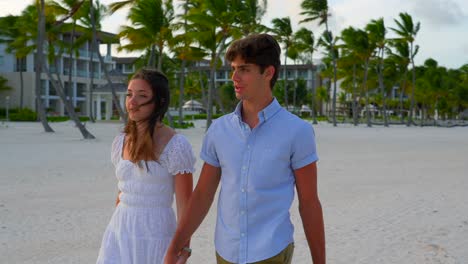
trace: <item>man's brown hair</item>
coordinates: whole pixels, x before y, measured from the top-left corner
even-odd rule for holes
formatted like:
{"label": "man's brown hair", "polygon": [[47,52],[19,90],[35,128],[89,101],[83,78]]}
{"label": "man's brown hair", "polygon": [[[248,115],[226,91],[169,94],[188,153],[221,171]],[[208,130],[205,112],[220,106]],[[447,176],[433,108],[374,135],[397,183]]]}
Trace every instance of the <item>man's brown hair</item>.
{"label": "man's brown hair", "polygon": [[231,62],[239,56],[247,63],[257,64],[260,68],[260,73],[263,73],[268,66],[273,66],[275,70],[274,74],[270,82],[270,88],[273,89],[278,77],[281,63],[280,59],[281,49],[278,43],[271,35],[265,34],[253,34],[235,41],[229,47],[225,56],[226,60]]}

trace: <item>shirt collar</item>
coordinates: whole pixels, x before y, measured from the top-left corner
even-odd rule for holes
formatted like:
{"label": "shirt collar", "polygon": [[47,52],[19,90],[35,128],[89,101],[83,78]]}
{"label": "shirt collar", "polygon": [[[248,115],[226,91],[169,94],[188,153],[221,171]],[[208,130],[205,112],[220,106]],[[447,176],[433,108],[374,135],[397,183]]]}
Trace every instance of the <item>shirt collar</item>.
{"label": "shirt collar", "polygon": [[[275,97],[274,99],[273,97],[273,101],[267,106],[258,113],[258,115],[260,122],[264,122],[272,117],[281,109],[281,106]],[[242,101],[240,101],[237,105],[235,109],[234,114],[240,119],[238,120],[242,120],[242,116],[241,112],[242,106]]]}

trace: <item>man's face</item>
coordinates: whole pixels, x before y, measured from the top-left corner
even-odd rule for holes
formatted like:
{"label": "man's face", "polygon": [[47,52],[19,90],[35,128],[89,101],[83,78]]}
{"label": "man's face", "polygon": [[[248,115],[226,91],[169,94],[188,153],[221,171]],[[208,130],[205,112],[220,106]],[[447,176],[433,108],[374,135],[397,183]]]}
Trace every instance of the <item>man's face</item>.
{"label": "man's face", "polygon": [[232,73],[231,79],[233,80],[236,98],[240,100],[246,100],[255,102],[257,100],[263,97],[268,95],[271,91],[269,84],[271,78],[269,73],[270,69],[267,68],[263,73],[260,73],[260,68],[257,64],[247,63],[238,55],[231,63]]}

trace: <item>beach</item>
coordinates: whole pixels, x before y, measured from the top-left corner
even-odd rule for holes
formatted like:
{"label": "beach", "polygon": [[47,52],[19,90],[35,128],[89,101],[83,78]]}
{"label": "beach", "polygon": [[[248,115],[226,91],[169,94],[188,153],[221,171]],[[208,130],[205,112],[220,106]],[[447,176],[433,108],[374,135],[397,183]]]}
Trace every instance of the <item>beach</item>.
{"label": "beach", "polygon": [[[435,127],[375,126],[371,128],[361,125],[357,127],[347,124],[339,124],[337,128],[327,123],[319,123],[315,128],[318,156],[318,186],[324,214],[326,233],[327,263],[337,264],[360,263],[425,263],[463,264],[468,263],[468,139],[468,127],[442,128]],[[27,123],[11,122],[0,125],[0,263],[32,263],[36,264],[55,263],[95,263],[104,230],[114,209],[117,192],[117,184],[110,158],[110,149],[113,138],[124,128],[120,123],[87,123],[86,127],[96,136],[96,140],[84,140],[72,122],[50,123],[56,133],[45,133],[40,123]],[[215,263],[214,248],[214,228],[216,221],[216,198],[209,213],[192,239],[193,254],[188,263]],[[295,247],[293,263],[312,263],[295,199],[290,211],[295,230]],[[187,136],[198,157],[205,130],[205,121],[195,121],[195,128],[177,131]],[[194,178],[195,184],[203,162],[198,158]]]}

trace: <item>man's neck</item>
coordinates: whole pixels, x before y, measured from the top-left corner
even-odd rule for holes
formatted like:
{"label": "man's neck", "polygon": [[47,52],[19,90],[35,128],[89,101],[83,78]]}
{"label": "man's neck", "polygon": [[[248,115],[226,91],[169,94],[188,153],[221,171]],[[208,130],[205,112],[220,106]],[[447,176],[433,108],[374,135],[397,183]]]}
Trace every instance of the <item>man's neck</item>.
{"label": "man's neck", "polygon": [[263,100],[258,102],[254,102],[247,100],[243,100],[242,103],[242,117],[243,121],[249,125],[252,130],[259,123],[258,114],[261,111],[265,108],[273,101],[273,96],[268,96],[270,97],[267,97]]}

